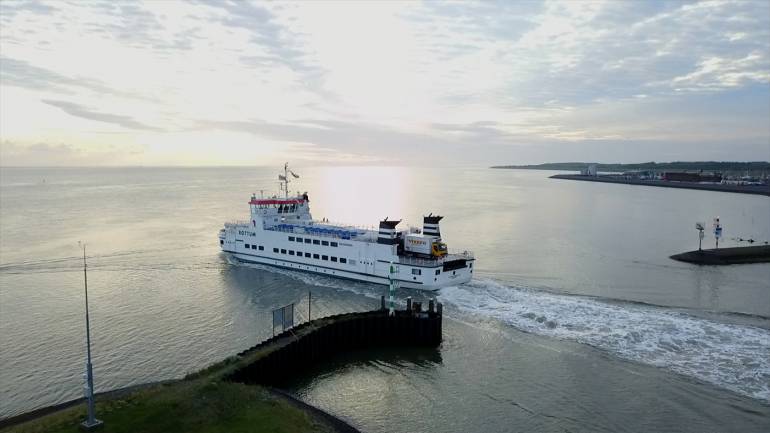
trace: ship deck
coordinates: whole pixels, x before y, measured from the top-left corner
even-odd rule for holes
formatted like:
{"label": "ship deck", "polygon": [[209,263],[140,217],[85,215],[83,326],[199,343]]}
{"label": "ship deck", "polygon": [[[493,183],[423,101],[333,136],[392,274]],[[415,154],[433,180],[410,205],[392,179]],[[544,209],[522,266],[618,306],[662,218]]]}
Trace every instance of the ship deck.
{"label": "ship deck", "polygon": [[446,263],[462,260],[473,260],[475,255],[470,251],[464,251],[459,253],[450,253],[442,257],[426,258],[411,256],[398,256],[398,264],[417,266],[432,267],[443,265]]}
{"label": "ship deck", "polygon": [[[361,227],[323,223],[319,224],[315,223],[311,225],[289,224],[282,224],[271,227],[266,227],[264,230],[297,235],[308,235],[343,240],[353,240],[361,242],[377,243],[378,231],[373,229]],[[408,255],[404,255],[398,256],[399,259],[398,264],[432,267],[459,260],[472,260],[475,258],[473,252],[465,250],[466,251],[450,253],[442,257],[430,258],[425,258]],[[226,227],[230,225],[235,226],[242,226],[250,227],[250,221],[237,221],[224,224]]]}
{"label": "ship deck", "polygon": [[290,224],[282,224],[271,227],[266,227],[265,230],[282,232],[293,234],[304,234],[313,236],[324,237],[346,240],[353,240],[367,242],[376,242],[377,238],[378,232],[373,230],[351,226],[342,226],[326,224],[300,225]]}

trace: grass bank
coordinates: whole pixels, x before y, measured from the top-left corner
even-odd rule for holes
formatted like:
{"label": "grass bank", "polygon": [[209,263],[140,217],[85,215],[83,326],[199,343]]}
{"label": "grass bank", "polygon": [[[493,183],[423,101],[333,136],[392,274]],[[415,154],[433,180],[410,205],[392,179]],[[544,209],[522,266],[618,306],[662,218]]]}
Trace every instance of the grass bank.
{"label": "grass bank", "polygon": [[[355,430],[340,420],[282,394],[262,386],[233,382],[225,379],[234,371],[287,344],[302,334],[324,323],[325,319],[315,320],[312,326],[301,326],[285,336],[220,362],[180,380],[148,385],[124,391],[120,390],[99,395],[96,399],[97,418],[106,423],[100,431],[106,433],[163,433],[176,432],[193,433],[284,432],[291,433],[314,432],[343,432]],[[44,411],[40,416],[34,414],[31,420],[18,423],[10,420],[13,425],[0,429],[3,433],[60,433],[79,432],[79,425],[86,417],[85,403]]]}
{"label": "grass bank", "polygon": [[[151,386],[120,397],[96,400],[98,417],[106,423],[101,431],[106,433],[199,432],[203,433],[230,432],[331,432],[338,431],[324,419],[299,407],[290,400],[263,387],[224,381],[216,377],[207,376],[201,378]],[[86,416],[85,405],[81,404],[4,430],[8,432],[43,433],[78,432],[78,425]]]}

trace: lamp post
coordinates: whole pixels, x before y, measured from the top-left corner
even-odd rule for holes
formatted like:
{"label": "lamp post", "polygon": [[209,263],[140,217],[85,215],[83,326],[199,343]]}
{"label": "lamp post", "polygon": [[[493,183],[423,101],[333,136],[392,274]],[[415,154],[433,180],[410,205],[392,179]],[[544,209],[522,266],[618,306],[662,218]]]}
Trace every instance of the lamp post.
{"label": "lamp post", "polygon": [[704,238],[704,223],[698,221],[695,225],[696,228],[699,232],[699,251],[702,251],[702,241]]}
{"label": "lamp post", "polygon": [[86,335],[87,339],[87,352],[86,375],[87,385],[85,390],[87,403],[87,419],[80,424],[81,428],[85,430],[93,430],[102,426],[103,422],[95,418],[94,397],[93,372],[91,359],[90,336],[90,324],[88,302],[87,277],[86,250],[86,243],[79,243],[83,250],[83,259],[85,302]]}

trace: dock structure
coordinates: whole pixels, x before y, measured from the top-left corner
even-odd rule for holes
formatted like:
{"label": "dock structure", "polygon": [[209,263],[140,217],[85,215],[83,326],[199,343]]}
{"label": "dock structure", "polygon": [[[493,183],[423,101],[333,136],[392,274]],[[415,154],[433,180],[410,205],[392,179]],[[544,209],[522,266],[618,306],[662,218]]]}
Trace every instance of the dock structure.
{"label": "dock structure", "polygon": [[670,256],[671,259],[691,263],[705,265],[723,265],[734,264],[757,263],[766,263],[770,262],[770,245],[760,245],[758,246],[734,247],[730,248],[708,249],[691,251]]}
{"label": "dock structure", "polygon": [[232,371],[226,379],[237,382],[272,386],[279,385],[284,379],[302,372],[306,368],[333,356],[347,351],[368,348],[411,346],[436,347],[442,342],[442,305],[431,300],[427,309],[423,310],[421,303],[408,301],[406,310],[397,310],[391,316],[383,298],[380,309],[366,312],[348,313],[330,316],[310,321],[283,332],[239,354],[238,368]]}

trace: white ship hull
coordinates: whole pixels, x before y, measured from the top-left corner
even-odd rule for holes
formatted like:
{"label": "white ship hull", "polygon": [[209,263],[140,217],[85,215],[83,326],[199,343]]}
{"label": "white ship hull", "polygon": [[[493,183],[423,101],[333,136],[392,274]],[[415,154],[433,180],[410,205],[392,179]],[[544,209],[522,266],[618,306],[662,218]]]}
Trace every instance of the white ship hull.
{"label": "white ship hull", "polygon": [[434,290],[471,281],[475,257],[467,250],[459,254],[449,254],[441,238],[439,222],[443,217],[431,214],[424,216],[423,229],[412,228],[407,231],[400,231],[396,228],[400,221],[384,219],[379,224],[379,231],[312,220],[307,193],[291,197],[287,193],[290,176],[298,177],[285,166],[281,176],[283,197],[258,198],[253,194],[250,202],[250,221],[227,223],[218,235],[221,249],[240,261],[267,265],[378,284],[388,284],[393,279],[403,288]]}
{"label": "white ship hull", "polygon": [[[442,287],[456,285],[471,281],[474,259],[469,254],[453,255],[440,259],[425,259],[413,257],[399,257],[391,253],[391,245],[382,245],[374,243],[267,230],[257,230],[245,224],[232,224],[220,233],[220,243],[222,250],[241,262],[269,265],[287,269],[371,283],[387,285],[391,262],[396,266],[396,278],[402,288],[429,290],[436,290]],[[296,238],[302,239],[302,243],[297,243]],[[311,243],[305,243],[305,239],[310,239]],[[332,247],[332,242],[338,246]]]}

